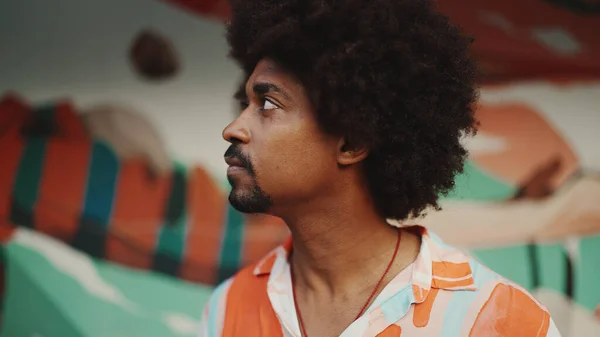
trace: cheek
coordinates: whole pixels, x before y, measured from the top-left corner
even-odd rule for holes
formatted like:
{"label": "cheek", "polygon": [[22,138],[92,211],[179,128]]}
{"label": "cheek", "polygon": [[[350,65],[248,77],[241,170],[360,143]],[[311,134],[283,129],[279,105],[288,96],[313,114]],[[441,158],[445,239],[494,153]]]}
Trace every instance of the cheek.
{"label": "cheek", "polygon": [[290,192],[307,194],[314,190],[319,188],[331,177],[331,173],[337,166],[335,160],[335,154],[326,143],[315,141],[315,137],[299,134],[287,133],[277,142],[270,143],[271,146],[265,146],[264,150],[265,160],[257,170],[259,182],[265,191],[269,190],[273,194],[286,194]]}

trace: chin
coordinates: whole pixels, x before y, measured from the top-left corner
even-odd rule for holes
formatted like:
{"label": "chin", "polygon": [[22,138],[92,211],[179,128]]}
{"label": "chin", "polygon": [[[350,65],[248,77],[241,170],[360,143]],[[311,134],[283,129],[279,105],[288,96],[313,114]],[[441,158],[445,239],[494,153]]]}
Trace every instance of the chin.
{"label": "chin", "polygon": [[231,199],[230,197],[229,201],[232,207],[239,212],[246,214],[261,214],[264,213],[257,208],[256,208],[237,199]]}
{"label": "chin", "polygon": [[272,203],[271,199],[261,190],[257,188],[253,188],[243,189],[239,186],[234,186],[228,197],[230,203],[233,208],[240,212],[250,214],[267,213],[271,207]]}

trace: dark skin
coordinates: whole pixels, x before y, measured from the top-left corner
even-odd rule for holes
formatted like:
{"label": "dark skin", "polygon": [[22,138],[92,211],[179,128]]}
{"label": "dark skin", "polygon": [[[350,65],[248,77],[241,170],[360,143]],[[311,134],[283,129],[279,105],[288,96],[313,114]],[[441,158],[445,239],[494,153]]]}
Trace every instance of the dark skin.
{"label": "dark skin", "polygon": [[[228,178],[232,185],[230,200],[239,211],[265,213],[282,218],[290,228],[293,240],[292,266],[295,272],[295,286],[299,307],[309,336],[338,336],[352,323],[380,278],[392,257],[399,231],[388,225],[376,210],[370,197],[362,174],[361,163],[368,155],[368,149],[350,148],[343,138],[323,133],[318,125],[313,107],[300,81],[268,58],[258,63],[246,84],[247,103],[239,117],[224,129],[223,136],[238,151],[228,151]],[[402,270],[413,262],[419,252],[420,238],[407,231],[402,231],[402,240],[395,261],[377,294]]]}

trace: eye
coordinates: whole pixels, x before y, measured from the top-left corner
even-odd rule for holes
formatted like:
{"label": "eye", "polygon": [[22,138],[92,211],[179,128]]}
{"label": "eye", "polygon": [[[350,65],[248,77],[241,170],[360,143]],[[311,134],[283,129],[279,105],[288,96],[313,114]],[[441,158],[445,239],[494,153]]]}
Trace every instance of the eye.
{"label": "eye", "polygon": [[271,110],[276,109],[279,107],[270,101],[271,100],[266,99],[265,98],[262,110]]}

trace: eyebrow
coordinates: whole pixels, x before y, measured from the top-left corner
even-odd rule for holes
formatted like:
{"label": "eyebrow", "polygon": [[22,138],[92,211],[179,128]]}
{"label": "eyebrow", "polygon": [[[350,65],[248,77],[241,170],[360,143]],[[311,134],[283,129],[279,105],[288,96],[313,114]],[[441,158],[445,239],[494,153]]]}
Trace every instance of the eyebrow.
{"label": "eyebrow", "polygon": [[291,96],[284,90],[280,87],[274,84],[265,82],[260,82],[262,83],[255,83],[253,86],[253,91],[258,95],[264,95],[272,91],[280,94],[285,98],[289,100],[291,100]]}
{"label": "eyebrow", "polygon": [[248,98],[247,97],[245,87],[245,82],[239,85],[233,96],[234,99],[241,102],[247,101]]}

